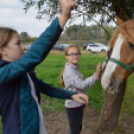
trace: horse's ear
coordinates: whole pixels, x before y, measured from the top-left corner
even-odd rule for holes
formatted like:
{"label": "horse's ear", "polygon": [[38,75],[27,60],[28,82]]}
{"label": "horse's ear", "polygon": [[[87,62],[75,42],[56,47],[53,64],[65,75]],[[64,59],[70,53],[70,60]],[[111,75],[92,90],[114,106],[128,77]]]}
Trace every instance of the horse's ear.
{"label": "horse's ear", "polygon": [[119,18],[120,17],[116,15],[115,17],[116,19],[117,25],[119,26],[125,22],[123,20]]}

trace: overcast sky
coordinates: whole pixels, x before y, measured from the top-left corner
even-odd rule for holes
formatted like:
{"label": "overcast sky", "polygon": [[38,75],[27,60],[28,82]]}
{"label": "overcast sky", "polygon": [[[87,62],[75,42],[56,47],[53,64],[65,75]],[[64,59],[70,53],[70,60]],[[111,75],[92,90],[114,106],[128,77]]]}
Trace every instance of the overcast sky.
{"label": "overcast sky", "polygon": [[[23,11],[24,5],[24,3],[20,2],[18,1],[20,0],[0,0],[0,26],[12,27],[12,28],[16,29],[19,33],[23,32],[27,32],[30,36],[34,37],[38,37],[50,24],[47,20],[39,20],[35,18],[37,13],[37,9],[36,11],[35,8],[30,8],[28,12],[26,14],[24,10]],[[76,24],[78,23],[76,22],[75,22]],[[82,21],[81,19],[80,21]]]}
{"label": "overcast sky", "polygon": [[31,8],[25,15],[25,11],[23,10],[24,6],[24,4],[18,0],[0,0],[0,26],[12,27],[12,28],[16,29],[19,33],[22,32],[26,32],[33,37],[38,37],[44,30],[50,24],[45,20],[38,20],[35,18],[37,13],[37,11],[33,8]]}
{"label": "overcast sky", "polygon": [[[26,14],[24,10],[23,11],[24,5],[24,3],[20,2],[18,1],[20,0],[0,0],[0,26],[12,27],[12,28],[16,29],[19,33],[23,32],[27,32],[31,37],[37,37],[51,24],[46,20],[44,19],[40,20],[36,19],[37,10],[34,9],[36,8],[30,8],[28,12]],[[80,20],[75,21],[75,24],[79,24],[79,22],[82,22],[82,19],[78,19]],[[91,22],[87,24],[89,25],[94,24],[96,23],[92,22]]]}

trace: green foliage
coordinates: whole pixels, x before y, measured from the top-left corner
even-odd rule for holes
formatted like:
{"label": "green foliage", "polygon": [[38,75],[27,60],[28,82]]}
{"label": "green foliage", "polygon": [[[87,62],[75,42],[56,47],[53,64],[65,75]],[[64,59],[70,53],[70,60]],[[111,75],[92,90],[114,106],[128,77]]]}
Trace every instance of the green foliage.
{"label": "green foliage", "polygon": [[31,44],[38,38],[36,37],[31,37],[33,38],[29,37],[24,39],[23,39],[20,41],[24,44]]}
{"label": "green foliage", "polygon": [[[108,24],[111,22],[115,22],[116,25],[115,19],[115,15],[120,16],[118,17],[125,21],[133,18],[134,16],[134,0],[83,0],[76,0],[77,8],[72,14],[72,16],[70,20],[70,23],[73,22],[78,18],[83,18],[83,24],[87,23],[85,22],[89,22],[93,21],[98,25],[100,26],[108,33],[104,27],[103,28],[103,24]],[[49,21],[56,17],[55,16],[55,15],[61,12],[60,3],[59,5],[59,0],[20,0],[24,3],[25,7],[24,8],[25,12],[27,12],[29,8],[34,7],[32,6],[36,7],[37,11],[37,18],[39,19],[43,18],[44,15],[46,19],[47,17]],[[99,20],[98,22],[98,18],[100,18]]]}
{"label": "green foliage", "polygon": [[22,44],[23,43],[27,42],[29,45],[32,41],[33,42],[38,38],[36,37],[30,37],[27,32],[21,32],[19,35],[21,39]]}
{"label": "green foliage", "polygon": [[23,39],[25,39],[29,37],[28,33],[26,32],[21,32],[20,34],[20,38]]}
{"label": "green foliage", "polygon": [[104,26],[107,31],[108,31],[109,35],[109,37],[105,31],[103,32],[103,36],[108,42],[112,37],[113,33],[115,29],[116,28],[111,25],[110,26],[106,25]]}
{"label": "green foliage", "polygon": [[91,40],[96,39],[104,39],[103,34],[102,32],[101,34],[102,28],[97,25],[85,26],[87,25],[81,26],[83,25],[74,25],[70,26],[66,28],[64,33],[61,37],[60,39],[62,39],[63,36],[65,40],[65,34],[67,35],[66,37],[67,39],[76,40],[89,40],[93,39]]}
{"label": "green foliage", "polygon": [[[81,16],[84,14],[86,14],[88,20],[92,20],[90,19],[96,16],[96,13],[101,15],[101,23],[106,22],[108,22],[114,18],[115,13],[121,18],[124,20],[125,19],[129,18],[129,19],[133,17],[134,7],[134,1],[132,0],[96,0],[98,1],[90,0],[83,0],[85,1],[80,0],[76,0],[77,6],[78,6],[75,15],[77,17]],[[60,12],[60,9],[59,0],[44,0],[46,1],[40,0],[21,0],[25,5],[24,11],[25,9],[26,13],[30,7],[35,6],[38,8],[38,15],[37,15],[39,18],[44,14],[49,16],[50,17],[54,16],[56,13]],[[107,17],[106,21],[104,17],[105,16]]]}

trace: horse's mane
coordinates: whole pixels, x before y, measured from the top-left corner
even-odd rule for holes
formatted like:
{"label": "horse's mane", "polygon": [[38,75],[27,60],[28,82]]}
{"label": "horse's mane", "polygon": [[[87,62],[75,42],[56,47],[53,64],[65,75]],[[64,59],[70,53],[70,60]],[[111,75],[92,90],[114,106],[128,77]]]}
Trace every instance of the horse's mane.
{"label": "horse's mane", "polygon": [[111,37],[110,44],[112,45],[114,40],[117,38],[120,33],[121,33],[121,34],[124,39],[126,44],[131,43],[134,45],[134,19],[130,20],[129,20],[125,22],[117,28],[113,34],[112,39]]}

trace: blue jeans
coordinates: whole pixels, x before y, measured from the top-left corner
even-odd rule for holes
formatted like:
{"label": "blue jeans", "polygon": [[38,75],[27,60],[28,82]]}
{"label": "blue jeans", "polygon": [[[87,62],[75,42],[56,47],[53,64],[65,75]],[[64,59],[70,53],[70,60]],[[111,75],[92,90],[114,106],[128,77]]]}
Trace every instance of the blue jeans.
{"label": "blue jeans", "polygon": [[83,113],[83,109],[85,105],[82,106],[77,108],[66,108],[66,112],[68,116],[70,130],[69,134],[80,134],[80,133],[82,129],[82,125]]}

